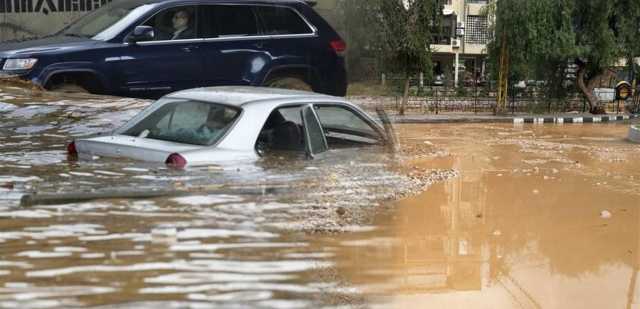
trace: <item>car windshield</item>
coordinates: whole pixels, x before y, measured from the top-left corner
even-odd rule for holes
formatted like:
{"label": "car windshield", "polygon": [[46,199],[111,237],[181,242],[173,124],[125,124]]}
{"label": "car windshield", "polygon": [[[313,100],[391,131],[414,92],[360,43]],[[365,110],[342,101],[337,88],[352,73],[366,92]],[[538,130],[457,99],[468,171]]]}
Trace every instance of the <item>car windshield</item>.
{"label": "car windshield", "polygon": [[82,17],[61,32],[66,36],[71,36],[91,38],[98,40],[108,40],[120,33],[133,22],[151,10],[156,5],[152,4],[144,4],[149,1],[137,1],[115,1],[106,5],[95,11]]}
{"label": "car windshield", "polygon": [[165,99],[153,104],[160,107],[151,110],[140,119],[134,119],[132,124],[125,126],[125,130],[122,134],[130,136],[196,145],[208,146],[217,143],[231,127],[240,114],[239,109],[215,103],[187,100]]}

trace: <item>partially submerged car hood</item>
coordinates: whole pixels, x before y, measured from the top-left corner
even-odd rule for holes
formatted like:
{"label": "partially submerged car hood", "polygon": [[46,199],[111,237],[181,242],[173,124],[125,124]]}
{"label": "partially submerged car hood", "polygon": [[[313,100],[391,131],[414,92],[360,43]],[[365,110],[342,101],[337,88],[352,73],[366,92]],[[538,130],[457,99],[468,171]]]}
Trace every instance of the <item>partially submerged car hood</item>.
{"label": "partially submerged car hood", "polygon": [[108,136],[85,139],[79,139],[75,141],[77,151],[81,158],[91,158],[95,156],[116,158],[120,157],[152,162],[164,162],[171,153],[181,153],[194,150],[202,149],[202,146],[195,146],[165,141],[121,135],[112,135]]}
{"label": "partially submerged car hood", "polygon": [[52,52],[56,52],[62,50],[70,50],[74,49],[78,50],[83,49],[100,42],[87,38],[83,38],[67,36],[51,36],[45,38],[10,42],[12,41],[0,43],[0,55],[5,57],[23,54],[28,55],[35,53]]}

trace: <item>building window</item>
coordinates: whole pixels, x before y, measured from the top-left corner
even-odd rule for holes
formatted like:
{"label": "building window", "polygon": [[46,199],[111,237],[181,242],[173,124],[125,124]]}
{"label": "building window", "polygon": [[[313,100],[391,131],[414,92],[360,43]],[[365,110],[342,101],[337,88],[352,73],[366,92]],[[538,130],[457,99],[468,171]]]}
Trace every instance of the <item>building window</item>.
{"label": "building window", "polygon": [[473,16],[469,15],[471,16],[467,16],[466,25],[466,29],[465,42],[471,44],[487,44],[489,38],[488,29],[488,21],[486,16]]}

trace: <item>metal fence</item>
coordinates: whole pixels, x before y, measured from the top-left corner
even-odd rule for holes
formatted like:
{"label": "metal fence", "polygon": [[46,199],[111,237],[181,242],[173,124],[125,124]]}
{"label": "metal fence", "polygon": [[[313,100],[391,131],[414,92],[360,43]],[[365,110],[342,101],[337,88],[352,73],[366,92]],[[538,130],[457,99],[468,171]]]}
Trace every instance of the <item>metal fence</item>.
{"label": "metal fence", "polygon": [[[405,109],[425,113],[439,114],[445,112],[480,113],[492,113],[496,111],[497,89],[494,85],[481,85],[457,87],[439,86],[419,86],[417,81],[411,81],[410,95]],[[508,100],[505,112],[516,114],[528,113],[533,114],[548,114],[574,112],[584,113],[589,111],[589,106],[583,95],[579,93],[574,93],[562,98],[549,97],[541,87],[532,87],[522,88],[510,87]],[[634,97],[626,101],[613,101],[604,103],[607,112],[614,113],[631,112],[635,113],[640,112],[640,93],[636,92]],[[388,93],[393,99],[386,102],[384,107],[398,110],[403,99],[401,85],[391,80],[388,84]]]}

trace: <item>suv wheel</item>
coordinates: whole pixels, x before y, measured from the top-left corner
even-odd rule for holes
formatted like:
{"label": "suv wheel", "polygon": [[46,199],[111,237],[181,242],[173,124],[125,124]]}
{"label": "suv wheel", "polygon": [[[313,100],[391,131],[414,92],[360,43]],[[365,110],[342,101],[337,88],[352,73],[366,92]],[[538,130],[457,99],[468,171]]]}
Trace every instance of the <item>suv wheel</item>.
{"label": "suv wheel", "polygon": [[308,91],[313,91],[312,87],[308,83],[302,79],[298,77],[286,76],[278,76],[280,77],[269,78],[264,84],[265,87],[279,88]]}
{"label": "suv wheel", "polygon": [[77,84],[71,83],[64,83],[53,86],[51,90],[55,92],[70,93],[89,93],[89,91],[83,87]]}

